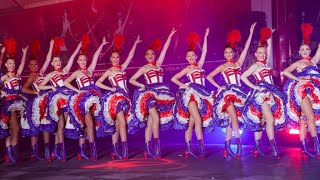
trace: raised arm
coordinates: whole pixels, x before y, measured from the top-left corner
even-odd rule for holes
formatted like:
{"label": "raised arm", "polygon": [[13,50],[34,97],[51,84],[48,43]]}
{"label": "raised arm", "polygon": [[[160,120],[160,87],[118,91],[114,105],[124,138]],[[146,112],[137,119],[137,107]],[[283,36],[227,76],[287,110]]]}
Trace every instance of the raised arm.
{"label": "raised arm", "polygon": [[26,46],[26,47],[22,49],[23,53],[23,54],[19,67],[17,71],[17,76],[20,76],[21,75],[24,68],[25,63],[26,59],[27,49],[28,51],[28,46]]}
{"label": "raised arm", "polygon": [[141,83],[140,84],[137,80],[139,77],[143,75],[146,69],[146,67],[144,66],[142,67],[130,78],[129,83],[130,83],[135,86],[139,87],[144,90],[145,89],[145,85]]}
{"label": "raised arm", "polygon": [[316,53],[312,59],[312,60],[315,64],[319,64],[318,63],[320,59],[320,43],[318,44],[318,48],[316,52]]}
{"label": "raised arm", "polygon": [[174,35],[177,30],[174,28],[173,28],[166,41],[163,47],[159,57],[157,61],[156,62],[159,67],[161,67],[162,64],[164,60],[166,53],[171,41],[172,36]]}
{"label": "raised arm", "polygon": [[67,65],[63,68],[63,72],[67,74],[67,72],[68,74],[72,66],[73,62],[75,58],[79,52],[82,45],[82,42],[80,42],[77,47],[76,49],[71,56],[68,61]]}
{"label": "raised arm", "polygon": [[141,42],[140,37],[140,36],[139,34],[135,42],[134,43],[133,47],[132,47],[131,51],[130,51],[128,56],[124,63],[120,66],[122,66],[122,70],[125,70],[127,66],[128,66],[134,55],[136,48],[137,44]]}
{"label": "raised arm", "polygon": [[181,88],[188,88],[187,85],[183,84],[179,79],[186,74],[187,74],[187,73],[189,70],[189,68],[187,67],[185,68],[181,71],[173,76],[171,79],[171,81],[177,85]]}
{"label": "raised arm", "polygon": [[241,80],[247,85],[253,89],[257,90],[261,88],[260,87],[253,84],[248,80],[248,77],[253,74],[258,67],[258,65],[257,64],[253,64],[253,65],[249,67],[250,68],[246,70],[241,76]]}
{"label": "raised arm", "polygon": [[301,81],[302,80],[291,73],[299,67],[299,63],[301,62],[298,61],[292,64],[283,71],[283,75],[289,78],[297,81]]}
{"label": "raised arm", "polygon": [[95,85],[100,88],[106,90],[113,91],[113,92],[117,89],[113,88],[112,88],[103,84],[103,80],[104,82],[105,80],[110,74],[110,70],[108,70],[96,81]]}
{"label": "raised arm", "polygon": [[93,57],[92,61],[89,67],[88,68],[88,72],[89,70],[92,74],[94,70],[95,70],[96,66],[98,60],[103,47],[105,46],[103,45],[105,45],[109,42],[107,42],[105,37],[103,37],[103,40],[101,44],[94,54]]}
{"label": "raised arm", "polygon": [[245,45],[245,46],[237,62],[238,62],[239,66],[241,67],[246,57],[248,50],[249,49],[252,38],[252,37],[254,30],[255,27],[257,23],[255,22],[251,25],[250,29],[250,33]]}
{"label": "raised arm", "polygon": [[79,93],[81,91],[75,87],[70,83],[77,77],[78,71],[76,71],[72,73],[69,77],[65,79],[63,83],[64,85],[65,86],[70,89],[74,91]]}
{"label": "raised arm", "polygon": [[203,65],[206,57],[207,51],[207,37],[209,34],[209,28],[207,28],[205,33],[203,45],[202,49],[202,53],[200,59],[198,63],[199,68],[202,68]]}
{"label": "raised arm", "polygon": [[39,72],[40,75],[44,75],[45,72],[49,64],[52,57],[52,51],[54,42],[53,38],[50,42],[49,50],[47,54],[45,63],[44,63]]}
{"label": "raised arm", "polygon": [[224,89],[224,88],[215,82],[214,77],[223,70],[224,65],[221,65],[219,66],[209,74],[207,75],[206,79],[213,85],[217,88],[220,89]]}

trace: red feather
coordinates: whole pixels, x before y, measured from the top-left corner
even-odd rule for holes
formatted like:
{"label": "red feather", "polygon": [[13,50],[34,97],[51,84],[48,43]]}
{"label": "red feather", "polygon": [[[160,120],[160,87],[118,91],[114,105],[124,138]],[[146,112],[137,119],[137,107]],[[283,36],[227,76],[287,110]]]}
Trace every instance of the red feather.
{"label": "red feather", "polygon": [[90,42],[90,37],[86,34],[85,33],[82,37],[81,53],[82,54],[86,54],[86,53],[88,49],[88,47],[91,41]]}
{"label": "red feather", "polygon": [[265,27],[261,29],[260,32],[260,42],[259,40],[260,46],[268,47],[266,46],[268,46],[267,41],[267,39],[271,38],[272,34],[272,30],[270,28],[266,27]]}
{"label": "red feather", "polygon": [[30,59],[33,60],[37,59],[37,57],[40,51],[40,42],[39,40],[35,40],[31,42],[31,54]]}
{"label": "red feather", "polygon": [[310,39],[310,35],[311,35],[313,31],[313,27],[311,23],[305,23],[301,24],[301,29],[303,36],[303,43],[306,44],[310,44],[311,40]]}
{"label": "red feather", "polygon": [[227,39],[227,43],[229,47],[234,48],[236,45],[236,43],[240,42],[241,38],[241,36],[240,31],[236,29],[237,30],[232,30],[228,35]]}
{"label": "red feather", "polygon": [[149,49],[151,49],[155,51],[157,51],[161,50],[162,46],[162,42],[161,42],[160,38],[158,38],[154,40],[151,44]]}
{"label": "red feather", "polygon": [[9,58],[13,58],[15,54],[17,51],[17,47],[16,40],[13,38],[9,38],[4,41],[5,50]]}
{"label": "red feather", "polygon": [[120,51],[124,43],[124,41],[125,39],[123,34],[115,34],[114,37],[114,46],[113,50],[118,52],[119,51]]}
{"label": "red feather", "polygon": [[60,52],[62,46],[64,46],[64,39],[63,39],[59,37],[55,37],[54,40],[53,51],[53,55],[55,56],[59,56]]}
{"label": "red feather", "polygon": [[197,45],[197,43],[198,45],[200,41],[200,37],[197,33],[193,32],[190,32],[187,37],[188,49],[189,50],[195,51],[194,50],[196,49]]}

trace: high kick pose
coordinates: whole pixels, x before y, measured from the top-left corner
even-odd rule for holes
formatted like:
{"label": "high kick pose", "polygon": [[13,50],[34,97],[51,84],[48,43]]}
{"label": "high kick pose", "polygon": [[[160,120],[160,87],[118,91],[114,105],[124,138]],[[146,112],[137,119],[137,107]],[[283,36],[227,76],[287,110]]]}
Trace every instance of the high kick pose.
{"label": "high kick pose", "polygon": [[[229,156],[240,158],[242,151],[241,143],[240,139],[239,124],[242,128],[244,124],[241,114],[242,108],[245,102],[246,94],[241,90],[240,75],[241,71],[241,67],[246,57],[251,41],[254,30],[256,23],[253,23],[250,28],[250,33],[243,50],[238,60],[236,62],[234,59],[234,53],[233,48],[235,48],[236,41],[240,41],[240,32],[236,30],[229,33],[228,38],[228,42],[226,47],[224,51],[224,56],[227,62],[219,66],[209,74],[207,76],[207,80],[218,89],[216,96],[215,103],[213,108],[215,120],[219,121],[218,122],[218,126],[222,127],[226,127],[226,136],[225,141],[224,156],[231,155]],[[235,154],[231,151],[231,146],[232,131],[234,132],[237,144],[237,153]],[[220,73],[223,75],[224,81],[223,85],[217,83],[213,78]]]}
{"label": "high kick pose", "polygon": [[[125,70],[129,64],[134,55],[136,48],[137,44],[141,42],[140,36],[138,36],[127,58],[124,63],[120,65],[120,51],[125,38],[121,35],[115,35],[114,40],[114,48],[110,58],[111,64],[112,62],[112,67],[106,70],[106,72],[95,82],[98,87],[107,91],[101,99],[103,107],[103,116],[108,123],[115,125],[115,131],[112,136],[112,146],[113,148],[111,156],[112,159],[119,159],[128,160],[127,132],[127,124],[132,120],[133,116],[131,112],[131,102],[129,98],[126,80],[126,75]],[[118,145],[119,133],[121,138],[122,150],[122,156],[118,151]],[[105,79],[109,80],[112,86],[112,87],[107,86],[103,84]]]}
{"label": "high kick pose", "polygon": [[[70,70],[73,62],[81,47],[81,41],[71,56],[66,66],[62,70],[62,64],[59,55],[61,46],[64,46],[64,40],[60,38],[56,37],[54,40],[53,53],[53,57],[51,61],[51,65],[53,66],[54,70],[45,76],[44,80],[40,83],[39,88],[41,90],[53,90],[48,94],[47,101],[47,117],[50,122],[50,131],[56,133],[55,138],[55,143],[54,148],[52,154],[52,159],[57,159],[62,161],[66,161],[66,155],[64,141],[64,131],[66,119],[68,118],[67,109],[67,103],[69,96],[72,92],[64,86],[63,82]],[[52,85],[45,85],[50,81]]]}
{"label": "high kick pose", "polygon": [[[269,53],[271,48],[266,40],[270,38],[272,34],[272,30],[268,28],[263,28],[260,33],[261,35],[260,39],[260,43],[256,50],[255,55],[257,61],[246,70],[241,76],[241,80],[250,87],[253,88],[248,96],[243,110],[244,114],[244,120],[246,121],[246,125],[250,130],[254,131],[254,136],[256,145],[255,147],[254,154],[255,158],[258,155],[265,156],[262,152],[260,148],[260,142],[264,125],[266,123],[266,130],[269,141],[272,148],[272,155],[275,159],[279,159],[280,157],[276,144],[274,133],[275,135],[275,130],[279,130],[283,128],[286,122],[285,117],[285,97],[281,90],[273,84],[272,71],[267,64],[267,52],[266,45]],[[249,75],[253,75],[256,81],[256,84],[251,83],[248,79]]]}
{"label": "high kick pose", "polygon": [[[37,143],[38,139],[38,136],[40,132],[40,125],[41,121],[46,121],[46,114],[44,110],[46,103],[43,104],[43,99],[39,98],[40,90],[38,87],[44,78],[44,74],[50,62],[52,54],[52,50],[54,41],[51,39],[49,50],[44,63],[39,72],[38,69],[38,63],[37,56],[38,52],[37,48],[40,48],[40,44],[36,43],[39,41],[33,41],[31,48],[32,54],[29,62],[28,67],[31,73],[28,78],[24,84],[22,88],[22,92],[31,96],[27,103],[26,114],[27,122],[29,126],[29,130],[27,130],[25,135],[31,136],[31,140],[32,152],[31,158],[34,159],[43,160],[38,152],[38,147]],[[46,131],[43,131],[43,135],[45,146],[45,158],[47,161],[51,161],[50,152],[49,147],[50,133]],[[22,130],[21,134],[24,134]]]}
{"label": "high kick pose", "polygon": [[[64,80],[64,85],[68,88],[76,92],[75,94],[70,96],[68,104],[69,108],[69,112],[70,121],[67,121],[66,129],[65,133],[67,137],[74,139],[79,139],[78,160],[85,159],[89,159],[85,152],[85,135],[87,135],[89,143],[90,149],[90,156],[91,160],[96,161],[97,159],[97,154],[95,142],[95,129],[98,136],[101,136],[101,133],[104,134],[105,127],[104,126],[106,123],[99,121],[104,119],[99,117],[99,114],[101,110],[101,104],[99,99],[101,94],[99,89],[94,85],[93,75],[98,59],[103,47],[107,44],[105,37],[101,44],[96,51],[93,56],[92,61],[89,67],[87,69],[87,58],[86,54],[90,40],[87,35],[83,35],[81,48],[80,53],[78,57],[77,62],[79,69],[72,73],[69,77]],[[70,83],[74,80],[76,80],[78,88],[75,87]]]}
{"label": "high kick pose", "polygon": [[[312,27],[311,24],[302,24],[301,28],[303,33],[303,42],[299,49],[299,53],[302,58],[293,63],[287,68],[283,71],[283,75],[287,76],[289,78],[284,87],[288,100],[287,105],[287,110],[288,118],[292,125],[299,127],[300,138],[301,144],[301,153],[306,154],[312,157],[317,156],[315,157],[320,158],[320,145],[317,133],[320,129],[320,87],[319,89],[320,81],[320,71],[317,67],[317,64],[320,59],[320,43],[314,57],[310,57],[311,50],[309,46],[310,40],[310,35],[312,31]],[[314,144],[315,155],[308,151],[306,143],[307,126],[313,140]]]}
{"label": "high kick pose", "polygon": [[1,77],[1,81],[3,82],[3,86],[1,90],[1,94],[4,98],[1,110],[0,127],[0,139],[5,138],[6,149],[7,153],[5,157],[5,162],[16,162],[18,159],[18,145],[20,126],[20,120],[17,118],[23,116],[26,105],[25,101],[21,95],[21,89],[20,76],[23,70],[25,64],[26,56],[27,51],[28,47],[22,48],[23,54],[17,73],[15,70],[15,63],[14,56],[16,52],[16,41],[13,39],[7,39],[4,44],[6,52],[8,57],[5,62],[5,66],[8,72]]}
{"label": "high kick pose", "polygon": [[[135,90],[133,98],[133,109],[135,116],[134,122],[129,124],[129,131],[137,131],[138,129],[146,127],[145,130],[145,139],[144,158],[155,158],[161,159],[161,152],[159,134],[159,130],[167,130],[172,126],[174,117],[172,111],[174,104],[174,95],[171,91],[168,86],[163,83],[163,70],[161,67],[163,62],[172,37],[177,30],[173,28],[166,41],[163,47],[158,59],[156,59],[155,51],[160,50],[161,48],[161,40],[155,40],[146,52],[145,57],[147,64],[142,67],[130,78],[129,82],[135,86],[139,87],[139,89]],[[152,137],[152,134],[155,142],[155,153],[153,154],[150,149],[150,145]],[[143,75],[146,81],[147,85],[138,82],[137,79]]]}
{"label": "high kick pose", "polygon": [[[205,156],[205,150],[203,138],[203,131],[209,133],[213,131],[215,125],[212,114],[213,100],[212,94],[205,88],[205,73],[202,68],[206,57],[207,49],[207,37],[209,34],[209,28],[207,28],[205,32],[204,39],[201,56],[198,62],[196,61],[197,57],[195,53],[195,50],[201,38],[195,33],[190,33],[188,37],[189,48],[186,54],[186,60],[188,61],[189,65],[171,78],[171,81],[178,85],[180,88],[177,93],[175,111],[176,118],[175,129],[181,129],[186,130],[185,133],[186,149],[184,153],[185,157],[189,157],[190,156],[195,157],[194,152],[193,154],[191,147],[192,133],[194,126],[195,128],[196,135],[199,145],[199,158],[204,160]],[[190,82],[184,85],[179,79],[186,74]]]}

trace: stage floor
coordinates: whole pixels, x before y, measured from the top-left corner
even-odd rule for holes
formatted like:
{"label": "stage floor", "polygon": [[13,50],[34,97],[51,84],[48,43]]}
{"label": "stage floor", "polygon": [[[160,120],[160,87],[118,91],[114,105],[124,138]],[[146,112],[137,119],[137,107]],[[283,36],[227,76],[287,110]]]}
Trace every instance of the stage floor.
{"label": "stage floor", "polygon": [[[280,160],[275,160],[270,157],[262,158],[254,158],[252,154],[253,146],[243,146],[243,156],[240,160],[232,158],[224,158],[222,154],[223,150],[223,145],[206,145],[207,154],[207,158],[203,160],[190,158],[186,160],[182,155],[184,145],[168,145],[162,147],[163,159],[159,160],[143,160],[143,146],[136,144],[129,144],[129,152],[130,159],[127,161],[111,161],[110,156],[106,156],[112,151],[109,147],[106,151],[99,147],[99,158],[97,162],[85,161],[78,161],[76,158],[76,148],[68,148],[68,161],[63,163],[58,161],[49,162],[41,161],[30,161],[28,158],[28,153],[24,153],[22,161],[15,164],[6,164],[1,159],[0,170],[0,178],[5,179],[99,179],[190,179],[194,180],[199,179],[250,179],[254,180],[261,179],[270,179],[274,180],[281,179],[320,179],[320,159],[301,157],[298,148],[291,148],[279,147],[282,157]],[[263,150],[270,155],[270,148],[264,145]],[[193,149],[197,149],[196,144]]]}

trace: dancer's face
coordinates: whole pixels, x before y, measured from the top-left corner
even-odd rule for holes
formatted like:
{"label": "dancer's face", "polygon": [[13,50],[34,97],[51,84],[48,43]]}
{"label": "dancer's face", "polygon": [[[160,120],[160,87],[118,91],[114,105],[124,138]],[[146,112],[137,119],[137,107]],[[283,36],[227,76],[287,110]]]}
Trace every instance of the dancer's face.
{"label": "dancer's face", "polygon": [[147,50],[147,51],[145,55],[145,59],[146,57],[147,62],[151,62],[155,61],[155,56],[156,58],[155,52],[151,49]]}
{"label": "dancer's face", "polygon": [[37,72],[38,70],[38,64],[36,60],[30,60],[28,66],[29,70],[32,72]]}
{"label": "dancer's face", "polygon": [[51,64],[54,68],[54,69],[58,69],[61,68],[61,62],[60,57],[53,57]]}
{"label": "dancer's face", "polygon": [[119,65],[120,60],[120,56],[118,52],[113,52],[111,55],[110,60],[113,66],[115,66]]}
{"label": "dancer's face", "polygon": [[266,60],[267,56],[266,52],[266,48],[264,47],[258,47],[256,51],[255,56],[257,60]]}
{"label": "dancer's face", "polygon": [[79,55],[78,58],[77,62],[80,68],[86,68],[87,63],[87,59],[85,55]]}
{"label": "dancer's face", "polygon": [[303,59],[311,57],[310,56],[311,51],[309,45],[304,44],[300,46],[299,53]]}
{"label": "dancer's face", "polygon": [[232,60],[234,56],[233,49],[229,47],[227,47],[226,49],[225,47],[224,56],[226,59],[227,60]]}
{"label": "dancer's face", "polygon": [[11,59],[8,59],[5,64],[6,67],[9,72],[12,71],[16,70],[15,69],[15,60]]}
{"label": "dancer's face", "polygon": [[192,64],[196,63],[197,56],[194,51],[188,51],[186,54],[186,60],[190,63],[188,64]]}

